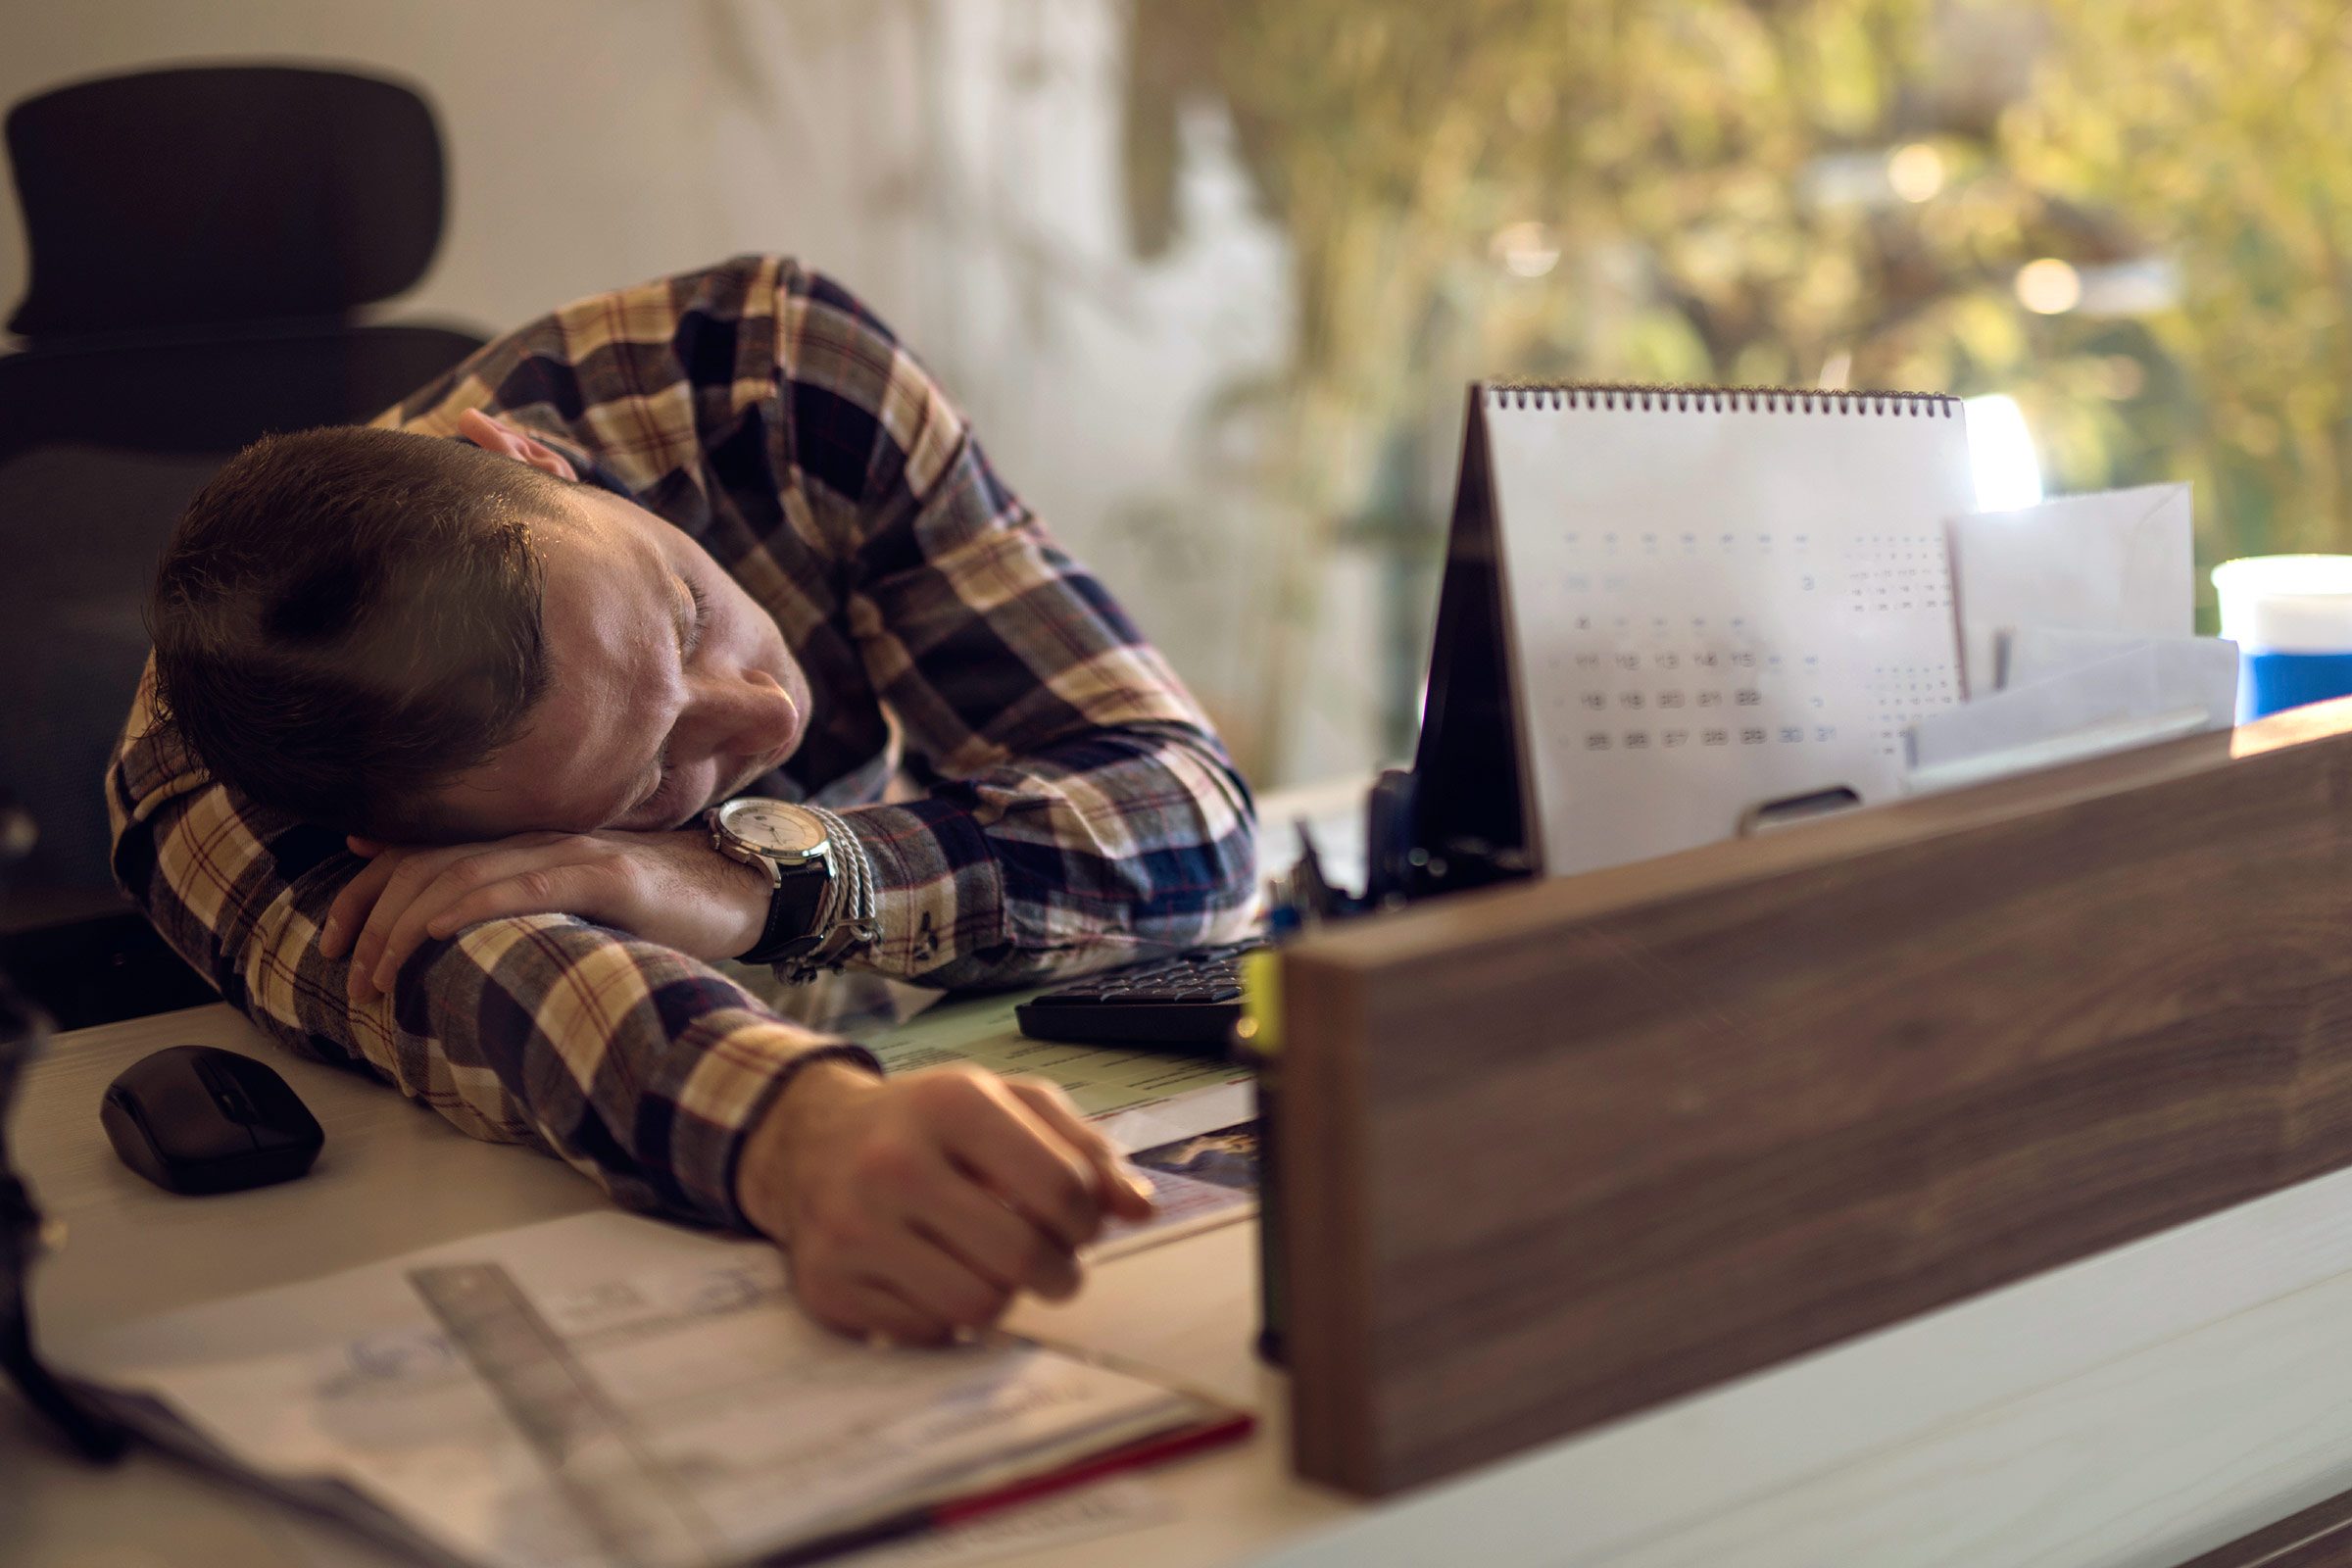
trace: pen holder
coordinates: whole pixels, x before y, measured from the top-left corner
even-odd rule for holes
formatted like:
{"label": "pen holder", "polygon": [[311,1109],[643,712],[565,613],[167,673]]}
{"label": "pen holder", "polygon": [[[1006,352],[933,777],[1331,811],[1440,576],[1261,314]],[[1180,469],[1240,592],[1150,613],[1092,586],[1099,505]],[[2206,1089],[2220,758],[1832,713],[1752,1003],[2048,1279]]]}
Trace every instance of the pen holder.
{"label": "pen holder", "polygon": [[1280,1173],[1281,1053],[1279,1047],[1279,958],[1270,951],[1248,956],[1242,966],[1245,995],[1244,1017],[1235,1029],[1234,1057],[1254,1073],[1257,1117],[1258,1219],[1260,1327],[1255,1348],[1260,1358],[1275,1367],[1287,1367],[1286,1342],[1287,1304]]}

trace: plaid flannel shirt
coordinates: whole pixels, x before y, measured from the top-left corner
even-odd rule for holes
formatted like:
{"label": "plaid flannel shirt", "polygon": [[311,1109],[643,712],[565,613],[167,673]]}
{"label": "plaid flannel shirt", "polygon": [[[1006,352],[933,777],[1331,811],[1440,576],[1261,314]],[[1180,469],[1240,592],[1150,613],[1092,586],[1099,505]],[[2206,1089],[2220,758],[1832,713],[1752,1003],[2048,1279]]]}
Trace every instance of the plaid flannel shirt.
{"label": "plaid flannel shirt", "polygon": [[[1254,821],[1250,800],[1199,708],[1111,599],[997,478],[956,409],[880,322],[835,282],[781,258],[751,257],[570,304],[487,346],[375,422],[445,436],[465,409],[487,409],[528,428],[700,542],[776,619],[815,692],[813,723],[797,755],[752,792],[822,803],[843,813],[878,870],[881,939],[858,966],[937,986],[1006,986],[1238,932],[1252,893]],[[863,1056],[858,1047],[784,1020],[711,967],[633,937],[555,914],[488,921],[420,948],[385,999],[355,1008],[318,940],[330,901],[360,866],[335,832],[262,808],[219,784],[154,722],[151,668],[108,774],[116,874],[169,942],[262,1029],[295,1051],[370,1070],[478,1137],[540,1144],[633,1206],[740,1227],[732,1180],[742,1143],[796,1065],[822,1052]],[[928,792],[900,804],[879,804],[904,764]]]}

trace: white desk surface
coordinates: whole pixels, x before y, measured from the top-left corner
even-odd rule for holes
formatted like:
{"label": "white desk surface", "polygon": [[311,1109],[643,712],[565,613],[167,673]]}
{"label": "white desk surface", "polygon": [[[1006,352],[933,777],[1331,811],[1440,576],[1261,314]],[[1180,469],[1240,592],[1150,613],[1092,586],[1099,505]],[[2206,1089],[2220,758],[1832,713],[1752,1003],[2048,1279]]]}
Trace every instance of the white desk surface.
{"label": "white desk surface", "polygon": [[[216,1297],[296,1281],[448,1240],[576,1212],[606,1201],[592,1185],[556,1160],[526,1150],[476,1143],[374,1081],[277,1053],[229,1008],[215,1005],[59,1036],[27,1077],[14,1126],[18,1162],[46,1212],[68,1226],[67,1244],[36,1270],[36,1329],[51,1348],[70,1346],[75,1333]],[[1098,1264],[1082,1297],[1059,1307],[1026,1302],[1011,1319],[1014,1329],[1162,1368],[1204,1390],[1260,1410],[1268,1419],[1246,1445],[1152,1472],[1150,1487],[1175,1508],[1169,1521],[1029,1555],[1037,1566],[1098,1563],[1114,1548],[1124,1568],[1191,1568],[1233,1560],[1346,1511],[1338,1496],[1290,1481],[1282,1457],[1280,1380],[1255,1361],[1254,1227],[1240,1223]],[[406,1560],[142,1452],[113,1471],[81,1465],[35,1428],[12,1395],[0,1395],[0,1563],[28,1568],[124,1568],[217,1562],[262,1568],[312,1563],[389,1564]],[[280,1069],[323,1125],[326,1148],[311,1175],[280,1187],[195,1200],[160,1192],[120,1164],[98,1126],[99,1097],[114,1074],[148,1052],[178,1042],[219,1045],[260,1055]]]}
{"label": "white desk surface", "polygon": [[[1281,1381],[1254,1361],[1254,1228],[1239,1224],[1102,1264],[1081,1298],[1062,1307],[1022,1306],[1015,1328],[1132,1358],[1259,1409],[1265,1425],[1250,1444],[1159,1469],[1147,1484],[1176,1511],[1164,1521],[1026,1555],[1035,1567],[1199,1568],[1273,1555],[1282,1568],[1401,1563],[1510,1565],[1787,1565],[2177,1564],[2352,1486],[2352,1171],[2345,1170],[1371,1510],[1294,1480],[1285,1465]],[[542,1154],[474,1143],[374,1082],[275,1054],[227,1008],[213,1006],[62,1036],[27,1078],[14,1132],[23,1170],[70,1237],[35,1276],[38,1327],[53,1347],[129,1316],[323,1273],[442,1241],[570,1213],[604,1201],[586,1181]],[[81,1466],[0,1394],[0,1564],[24,1568],[139,1568],[167,1564],[389,1564],[381,1550],[143,1453],[114,1471]],[[213,1043],[269,1056],[319,1116],[328,1142],[315,1173],[285,1187],[200,1200],[161,1194],[119,1164],[97,1127],[98,1097],[115,1072],[148,1051],[179,1042]]]}

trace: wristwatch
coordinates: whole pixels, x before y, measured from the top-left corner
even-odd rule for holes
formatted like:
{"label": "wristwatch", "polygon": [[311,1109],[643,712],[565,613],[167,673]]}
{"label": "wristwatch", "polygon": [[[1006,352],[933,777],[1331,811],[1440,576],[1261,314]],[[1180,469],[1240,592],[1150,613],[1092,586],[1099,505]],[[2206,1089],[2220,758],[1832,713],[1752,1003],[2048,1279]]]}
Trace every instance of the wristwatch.
{"label": "wristwatch", "polygon": [[768,874],[773,889],[762,934],[739,961],[792,966],[789,977],[797,981],[839,965],[859,947],[873,940],[873,883],[861,847],[840,817],[824,808],[754,797],[731,800],[708,810],[705,816],[714,850]]}

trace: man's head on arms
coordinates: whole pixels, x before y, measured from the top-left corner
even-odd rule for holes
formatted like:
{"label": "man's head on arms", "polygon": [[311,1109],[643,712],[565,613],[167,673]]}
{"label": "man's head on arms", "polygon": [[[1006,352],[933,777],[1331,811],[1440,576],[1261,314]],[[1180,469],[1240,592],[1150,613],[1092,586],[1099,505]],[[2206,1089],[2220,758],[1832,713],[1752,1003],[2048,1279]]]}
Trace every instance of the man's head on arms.
{"label": "man's head on arms", "polygon": [[508,423],[468,412],[456,441],[363,427],[333,427],[266,439],[237,456],[191,503],[165,552],[149,612],[165,718],[214,774],[256,800],[327,826],[395,841],[465,841],[538,829],[671,828],[781,761],[801,740],[808,710],[808,683],[771,618],[686,534],[624,498],[577,480],[565,457]]}

